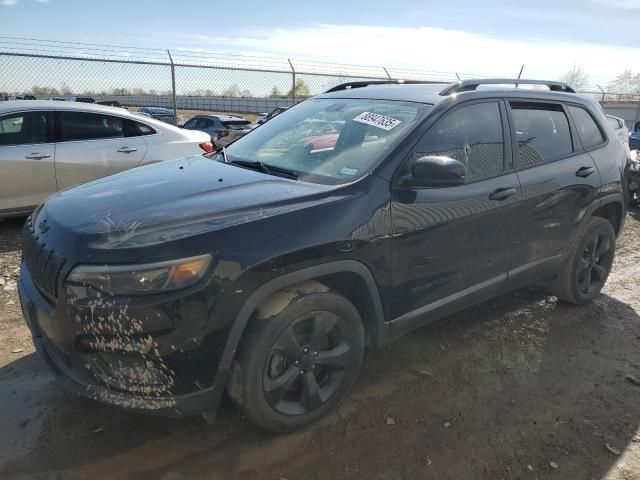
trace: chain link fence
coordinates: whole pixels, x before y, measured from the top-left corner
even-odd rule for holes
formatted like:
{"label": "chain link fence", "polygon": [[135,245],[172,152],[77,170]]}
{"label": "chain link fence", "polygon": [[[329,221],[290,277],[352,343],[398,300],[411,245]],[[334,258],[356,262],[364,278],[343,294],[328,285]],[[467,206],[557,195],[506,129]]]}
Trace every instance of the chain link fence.
{"label": "chain link fence", "polygon": [[[72,100],[76,97],[90,97],[99,102],[117,102],[122,106],[135,109],[144,106],[165,107],[188,113],[202,111],[243,114],[267,113],[278,107],[287,107],[342,83],[354,81],[401,79],[448,83],[467,78],[486,78],[486,75],[457,72],[424,71],[378,66],[348,65],[297,59],[235,55],[206,50],[170,50],[13,38],[0,36],[0,99],[31,95],[38,99],[53,98]],[[640,120],[640,95],[609,92],[598,86],[592,86],[581,92],[600,101],[607,112],[622,118],[631,126]]]}

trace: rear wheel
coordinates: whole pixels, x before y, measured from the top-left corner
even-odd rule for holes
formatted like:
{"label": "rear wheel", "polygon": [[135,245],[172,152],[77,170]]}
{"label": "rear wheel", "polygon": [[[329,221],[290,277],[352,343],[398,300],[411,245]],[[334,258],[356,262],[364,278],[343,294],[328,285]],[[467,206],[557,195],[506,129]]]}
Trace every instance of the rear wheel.
{"label": "rear wheel", "polygon": [[589,302],[598,295],[605,284],[611,269],[614,260],[616,237],[611,223],[605,219],[598,217],[591,217],[588,221],[576,240],[569,253],[562,271],[556,279],[553,286],[554,294],[562,300],[576,304],[584,304]]}
{"label": "rear wheel", "polygon": [[280,312],[268,319],[255,319],[233,367],[229,391],[231,396],[241,407],[252,422],[266,429],[277,432],[289,431],[305,425],[317,419],[334,407],[354,382],[363,359],[365,336],[358,310],[346,299],[334,293],[323,292],[303,295],[294,299]]}

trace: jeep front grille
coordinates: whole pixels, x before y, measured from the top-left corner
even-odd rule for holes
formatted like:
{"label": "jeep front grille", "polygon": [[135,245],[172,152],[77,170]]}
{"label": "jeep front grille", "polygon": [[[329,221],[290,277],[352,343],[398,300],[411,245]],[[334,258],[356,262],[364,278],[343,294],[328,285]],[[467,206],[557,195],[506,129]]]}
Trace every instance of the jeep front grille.
{"label": "jeep front grille", "polygon": [[65,259],[46,246],[42,240],[37,236],[33,230],[31,219],[26,222],[23,232],[23,258],[30,273],[32,280],[38,289],[51,300],[56,300],[58,293],[57,289],[59,276],[65,261]]}

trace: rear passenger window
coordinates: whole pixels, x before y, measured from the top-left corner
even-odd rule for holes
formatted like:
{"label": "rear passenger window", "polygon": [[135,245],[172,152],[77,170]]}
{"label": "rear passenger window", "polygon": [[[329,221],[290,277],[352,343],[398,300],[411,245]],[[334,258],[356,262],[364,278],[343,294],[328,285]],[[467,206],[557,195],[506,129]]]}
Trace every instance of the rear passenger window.
{"label": "rear passenger window", "polygon": [[151,127],[145,124],[139,122],[135,122],[136,125],[141,135],[151,135],[156,133],[156,131]]}
{"label": "rear passenger window", "polygon": [[498,103],[486,102],[459,108],[438,121],[426,134],[417,146],[414,155],[415,159],[429,155],[446,156],[462,162],[467,170],[467,179],[481,178],[498,174],[504,169],[504,144],[501,115]]}
{"label": "rear passenger window", "polygon": [[63,141],[80,140],[89,140],[98,139],[117,138],[125,136],[124,131],[123,119],[119,117],[83,112],[69,112],[65,111],[62,114]]}
{"label": "rear passenger window", "polygon": [[573,152],[573,145],[568,120],[561,106],[550,104],[541,104],[511,103],[511,107],[514,126],[519,147],[519,167],[528,167],[563,157]]}
{"label": "rear passenger window", "polygon": [[590,149],[604,143],[605,137],[593,118],[584,108],[572,106],[569,106],[568,109],[576,125],[582,145],[585,149]]}
{"label": "rear passenger window", "polygon": [[24,113],[10,114],[0,118],[0,145],[4,146],[15,145],[38,144],[47,142],[47,112],[29,112]]}

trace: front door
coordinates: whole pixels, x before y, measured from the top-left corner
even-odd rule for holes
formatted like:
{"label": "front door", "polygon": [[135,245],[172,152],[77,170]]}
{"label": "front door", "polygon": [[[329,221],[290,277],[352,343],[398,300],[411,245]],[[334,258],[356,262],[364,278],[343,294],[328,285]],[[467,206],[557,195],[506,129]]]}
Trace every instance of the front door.
{"label": "front door", "polygon": [[57,117],[61,127],[60,131],[61,141],[56,146],[56,173],[58,188],[60,190],[136,167],[142,163],[147,151],[147,145],[137,129],[132,128],[133,122],[122,117],[88,112],[61,111]]}
{"label": "front door", "polygon": [[52,116],[50,112],[32,112],[26,112],[6,114],[0,117],[0,215],[11,213],[27,213],[56,191],[56,183],[54,166],[55,154],[55,145],[52,141]]}
{"label": "front door", "polygon": [[458,107],[438,120],[417,144],[412,155],[401,168],[410,171],[410,165],[413,160],[426,155],[448,156],[464,163],[467,171],[466,183],[460,186],[436,188],[394,187],[391,208],[393,230],[392,251],[392,292],[391,307],[393,318],[400,320],[392,322],[392,334],[396,335],[460,306],[492,296],[499,292],[505,283],[509,266],[521,193],[519,182],[511,167],[510,139],[507,134],[505,105],[499,101],[483,101]]}

